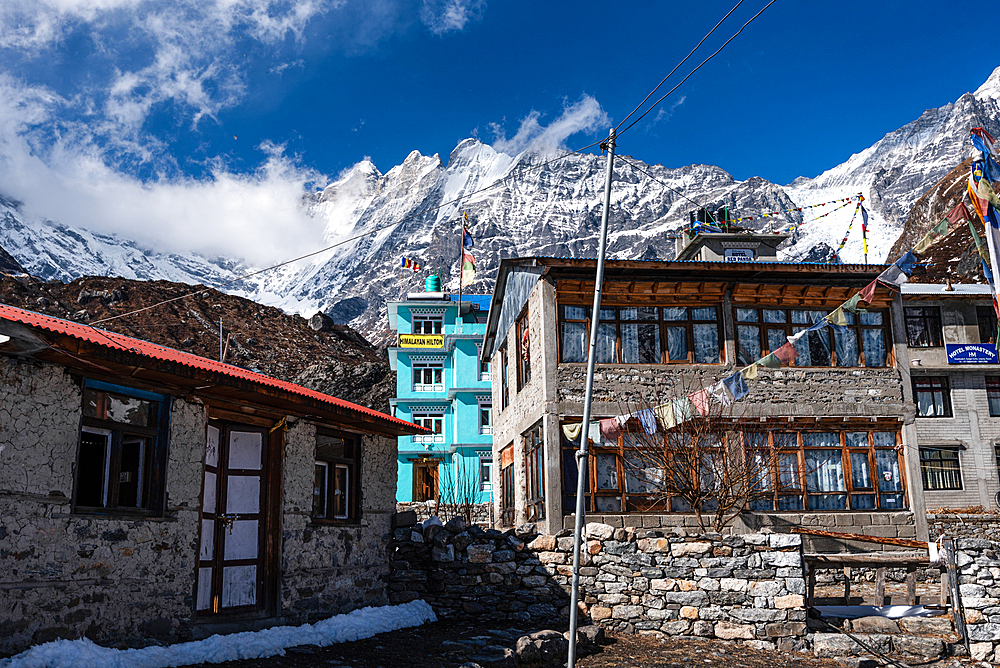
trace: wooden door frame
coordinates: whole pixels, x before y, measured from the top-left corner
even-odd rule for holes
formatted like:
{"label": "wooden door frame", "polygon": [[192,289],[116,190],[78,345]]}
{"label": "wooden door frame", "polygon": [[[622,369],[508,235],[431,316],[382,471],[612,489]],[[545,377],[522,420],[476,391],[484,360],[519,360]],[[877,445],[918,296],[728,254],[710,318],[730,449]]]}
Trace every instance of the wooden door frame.
{"label": "wooden door frame", "polygon": [[417,469],[432,469],[434,481],[434,494],[432,499],[425,499],[422,501],[427,501],[431,500],[438,501],[440,492],[439,487],[439,467],[443,460],[437,457],[427,458],[422,458],[411,460],[413,488],[413,500],[417,501],[419,487]]}

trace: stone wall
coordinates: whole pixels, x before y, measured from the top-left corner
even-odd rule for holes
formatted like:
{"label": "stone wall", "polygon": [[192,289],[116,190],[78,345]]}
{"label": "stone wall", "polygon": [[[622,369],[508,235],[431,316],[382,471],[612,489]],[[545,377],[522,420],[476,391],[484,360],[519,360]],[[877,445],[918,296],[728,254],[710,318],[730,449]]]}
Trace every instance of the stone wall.
{"label": "stone wall", "polygon": [[[750,393],[744,401],[762,415],[799,416],[833,415],[858,416],[898,416],[913,413],[913,407],[904,404],[900,372],[892,368],[792,368],[774,369],[760,368],[758,379],[749,385]],[[667,399],[687,394],[712,384],[731,374],[734,369],[729,365],[664,366],[660,365],[599,365],[595,372],[594,387],[594,417],[607,417],[640,409]],[[556,373],[557,398],[566,415],[581,415],[584,395],[586,364],[559,364]],[[573,413],[574,406],[582,407]]]}
{"label": "stone wall", "polygon": [[[439,504],[433,500],[425,502],[397,502],[396,507],[397,512],[413,511],[416,515],[418,521],[422,522],[434,516],[440,517],[447,521],[454,517],[464,517],[466,506],[459,504]],[[472,504],[469,508],[471,515],[472,523],[485,529],[494,528],[494,518],[492,502],[477,504]]]}
{"label": "stone wall", "polygon": [[84,636],[100,641],[173,636],[181,632],[192,613],[203,437],[194,442],[191,431],[204,435],[204,407],[175,400],[171,420],[171,445],[168,466],[166,514],[163,518],[132,519],[71,514],[71,502],[82,401],[80,388],[62,368],[0,357],[0,573],[0,652],[16,652],[30,644]]}
{"label": "stone wall", "polygon": [[972,538],[989,540],[1000,543],[1000,514],[927,514],[929,534],[929,539],[933,541],[944,535],[956,538]]}
{"label": "stone wall", "polygon": [[281,615],[284,623],[301,623],[350,611],[365,606],[385,605],[387,601],[388,558],[387,549],[391,534],[390,519],[395,508],[395,480],[382,474],[388,470],[395,471],[396,438],[367,435],[362,438],[362,519],[357,525],[333,525],[311,521],[315,455],[315,426],[300,420],[287,432],[284,471],[284,505],[282,542]]}
{"label": "stone wall", "polygon": [[[592,523],[586,526],[586,541],[581,570],[581,601],[590,619],[614,631],[670,635],[689,635],[743,640],[770,647],[801,648],[806,629],[803,574],[799,536],[786,534],[754,534],[726,537],[713,534],[690,536],[680,529],[671,532],[651,531]],[[399,514],[393,542],[390,599],[394,604],[421,598],[430,603],[441,618],[464,616],[551,624],[557,616],[568,617],[573,542],[570,530],[554,535],[538,534],[530,523],[505,532],[485,531],[454,520],[444,526],[416,524],[413,515]]]}
{"label": "stone wall", "polygon": [[965,618],[973,657],[984,660],[994,660],[1000,642],[1000,543],[977,538],[961,538],[956,541],[958,571],[961,597],[965,610]]}

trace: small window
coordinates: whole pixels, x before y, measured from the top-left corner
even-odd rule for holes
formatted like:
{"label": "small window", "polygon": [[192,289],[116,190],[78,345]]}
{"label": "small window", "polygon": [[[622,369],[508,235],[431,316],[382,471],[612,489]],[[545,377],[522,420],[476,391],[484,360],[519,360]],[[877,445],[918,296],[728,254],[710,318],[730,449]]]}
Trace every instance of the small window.
{"label": "small window", "polygon": [[922,417],[952,417],[952,410],[947,379],[943,377],[919,377],[913,379],[914,395],[917,408],[917,416]]}
{"label": "small window", "polygon": [[443,333],[444,314],[413,314],[412,319],[412,333],[426,335]]}
{"label": "small window", "polygon": [[921,447],[919,451],[920,457],[921,476],[924,489],[928,491],[941,490],[962,490],[959,450],[952,448],[929,448]]}
{"label": "small window", "polygon": [[478,407],[479,413],[479,435],[492,435],[492,402],[481,402]]}
{"label": "small window", "polygon": [[161,510],[163,470],[166,462],[165,423],[168,410],[164,396],[97,383],[87,383],[83,393],[83,415],[76,470],[75,508],[77,512],[100,512],[109,510],[149,514]]}
{"label": "small window", "polygon": [[427,444],[440,443],[444,442],[444,411],[436,411],[434,412],[421,412],[412,414],[412,422],[429,430],[431,434],[419,434],[412,437],[413,442]]}
{"label": "small window", "polygon": [[526,308],[522,316],[518,320],[516,325],[517,345],[517,389],[519,391],[530,382],[531,374],[531,362],[528,317],[528,312]]}
{"label": "small window", "polygon": [[986,386],[989,414],[991,416],[997,417],[1000,416],[1000,377],[986,377]]}
{"label": "small window", "polygon": [[942,332],[940,311],[939,307],[905,307],[904,312],[908,343],[909,347],[942,347]]}
{"label": "small window", "polygon": [[485,492],[492,492],[492,477],[493,459],[492,452],[488,451],[477,452],[479,467],[479,490]]}
{"label": "small window", "polygon": [[979,335],[981,343],[997,343],[997,338],[998,322],[996,313],[992,306],[977,306],[977,315]]}
{"label": "small window", "polygon": [[358,491],[360,464],[360,447],[358,437],[336,434],[325,434],[321,432],[316,436],[316,459],[312,517],[316,519],[335,520],[357,520],[360,516],[360,495]]}
{"label": "small window", "polygon": [[440,392],[444,391],[444,384],[443,375],[444,373],[443,362],[423,362],[412,360],[413,387],[413,391],[430,392]]}
{"label": "small window", "polygon": [[477,346],[477,356],[479,360],[479,380],[482,382],[491,382],[490,362],[482,359],[482,348]]}
{"label": "small window", "polygon": [[527,521],[532,522],[545,519],[545,478],[544,455],[542,432],[542,425],[538,424],[524,435],[525,467],[527,481],[526,490],[526,501]]}

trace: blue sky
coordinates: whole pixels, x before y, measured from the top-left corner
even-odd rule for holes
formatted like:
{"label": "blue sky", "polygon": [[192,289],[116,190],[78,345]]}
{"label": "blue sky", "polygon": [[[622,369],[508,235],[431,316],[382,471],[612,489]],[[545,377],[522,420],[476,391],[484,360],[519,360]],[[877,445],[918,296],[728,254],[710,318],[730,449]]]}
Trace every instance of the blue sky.
{"label": "blue sky", "polygon": [[[460,140],[472,136],[512,152],[542,141],[574,149],[596,140],[626,115],[736,2],[543,2],[478,0],[7,0],[0,4],[0,193],[23,200],[32,214],[164,244],[166,228],[176,248],[241,255],[256,262],[317,246],[319,234],[293,205],[303,189],[318,187],[367,156],[385,173],[414,150],[446,156]],[[620,151],[647,162],[674,166],[715,163],[741,179],[757,175],[784,185],[799,175],[816,176],[921,114],[976,89],[1000,63],[1000,50],[973,36],[967,13],[939,2],[777,1],[712,61],[619,140]],[[767,3],[746,0],[660,92],[670,87]],[[271,254],[233,247],[233,237],[252,238]]]}

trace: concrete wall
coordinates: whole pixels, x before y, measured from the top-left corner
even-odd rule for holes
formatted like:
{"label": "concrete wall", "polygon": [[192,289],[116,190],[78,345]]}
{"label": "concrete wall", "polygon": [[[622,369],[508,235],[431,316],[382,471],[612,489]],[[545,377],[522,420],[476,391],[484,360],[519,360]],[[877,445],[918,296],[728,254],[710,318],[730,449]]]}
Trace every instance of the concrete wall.
{"label": "concrete wall", "polygon": [[[132,518],[73,514],[71,505],[82,405],[81,389],[63,368],[0,357],[0,653],[13,653],[52,639],[86,637],[105,643],[146,644],[152,639],[173,640],[194,636],[194,594],[207,414],[200,402],[174,399],[171,416],[166,475],[166,500],[164,517]],[[357,526],[327,525],[311,522],[316,426],[292,417],[286,437],[283,510],[281,567],[279,611],[270,623],[312,620],[360,607],[385,603],[391,514],[395,511],[395,478],[384,473],[395,469],[396,438],[368,435],[362,437],[362,519]]]}

